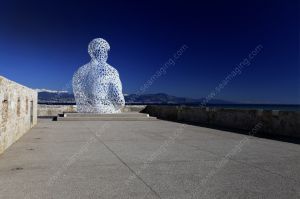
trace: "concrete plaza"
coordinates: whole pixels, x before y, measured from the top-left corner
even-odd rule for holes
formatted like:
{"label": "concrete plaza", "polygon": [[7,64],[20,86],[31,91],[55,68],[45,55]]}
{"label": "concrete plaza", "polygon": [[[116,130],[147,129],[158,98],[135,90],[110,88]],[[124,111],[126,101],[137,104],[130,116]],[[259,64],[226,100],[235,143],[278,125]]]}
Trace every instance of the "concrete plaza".
{"label": "concrete plaza", "polygon": [[37,126],[32,129],[0,156],[0,198],[123,198],[181,198],[290,198],[300,198],[300,146],[296,144],[248,136],[230,132],[160,120],[150,121],[76,121],[55,122],[47,119],[40,119]]}

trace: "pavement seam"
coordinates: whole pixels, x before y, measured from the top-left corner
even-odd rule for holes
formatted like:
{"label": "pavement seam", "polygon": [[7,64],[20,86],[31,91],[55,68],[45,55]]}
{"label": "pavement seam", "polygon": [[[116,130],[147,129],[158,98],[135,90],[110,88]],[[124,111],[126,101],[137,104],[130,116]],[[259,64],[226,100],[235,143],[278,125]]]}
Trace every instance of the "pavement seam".
{"label": "pavement seam", "polygon": [[[129,165],[118,156],[118,154],[113,151],[109,146],[104,143],[104,141],[103,141],[89,129],[91,134],[101,143],[108,149],[106,150],[109,150],[117,159],[133,173],[145,186],[149,188],[149,190],[150,190],[160,199],[161,199],[160,195],[148,184],[132,169]],[[146,196],[148,194],[147,192]]]}

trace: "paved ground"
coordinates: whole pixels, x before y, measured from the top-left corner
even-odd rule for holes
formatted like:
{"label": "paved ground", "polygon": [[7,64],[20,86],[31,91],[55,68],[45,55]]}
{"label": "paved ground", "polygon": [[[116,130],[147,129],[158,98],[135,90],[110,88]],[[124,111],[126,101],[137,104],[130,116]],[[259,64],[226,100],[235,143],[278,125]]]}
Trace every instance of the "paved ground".
{"label": "paved ground", "polygon": [[45,119],[39,121],[38,125],[0,156],[0,198],[7,198],[130,198],[259,198],[300,198],[300,145],[270,140],[250,137],[239,134],[164,121],[96,122],[53,122]]}

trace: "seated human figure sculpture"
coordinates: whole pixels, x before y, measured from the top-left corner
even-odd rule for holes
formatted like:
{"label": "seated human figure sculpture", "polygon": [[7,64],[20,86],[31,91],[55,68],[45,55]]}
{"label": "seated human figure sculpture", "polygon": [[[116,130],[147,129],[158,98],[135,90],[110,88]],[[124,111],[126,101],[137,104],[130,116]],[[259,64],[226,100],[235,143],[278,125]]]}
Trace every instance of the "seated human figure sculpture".
{"label": "seated human figure sculpture", "polygon": [[77,112],[84,113],[120,113],[122,108],[125,104],[124,97],[122,91],[122,85],[120,80],[118,71],[107,63],[108,53],[110,49],[108,42],[101,38],[96,38],[90,42],[88,48],[88,52],[91,57],[91,61],[79,68],[77,72],[73,75],[73,90],[76,102],[77,108]]}

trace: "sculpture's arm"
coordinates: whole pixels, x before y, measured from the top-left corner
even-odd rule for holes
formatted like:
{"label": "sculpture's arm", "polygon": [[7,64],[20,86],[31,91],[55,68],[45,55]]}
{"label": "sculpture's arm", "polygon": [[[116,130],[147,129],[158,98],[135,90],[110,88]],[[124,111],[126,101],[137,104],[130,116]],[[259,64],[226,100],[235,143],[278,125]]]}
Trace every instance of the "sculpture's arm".
{"label": "sculpture's arm", "polygon": [[125,100],[122,91],[122,84],[119,77],[119,75],[117,72],[116,76],[110,86],[111,92],[112,90],[112,96],[111,94],[112,99],[111,100],[115,108],[118,109],[122,108],[125,104]]}
{"label": "sculpture's arm", "polygon": [[81,108],[83,111],[85,104],[86,97],[84,91],[84,90],[80,77],[79,78],[78,73],[75,73],[75,74],[72,81],[73,91],[77,107],[78,111],[81,112]]}

